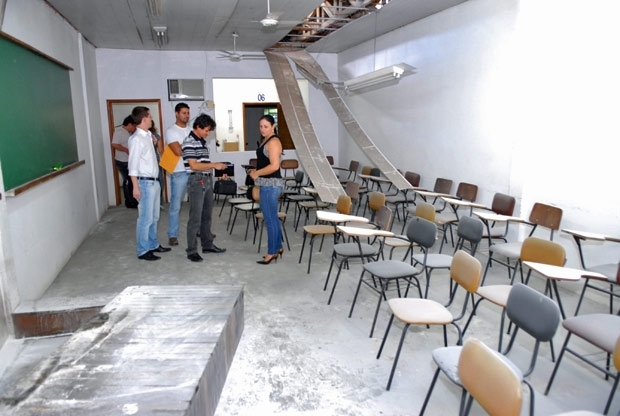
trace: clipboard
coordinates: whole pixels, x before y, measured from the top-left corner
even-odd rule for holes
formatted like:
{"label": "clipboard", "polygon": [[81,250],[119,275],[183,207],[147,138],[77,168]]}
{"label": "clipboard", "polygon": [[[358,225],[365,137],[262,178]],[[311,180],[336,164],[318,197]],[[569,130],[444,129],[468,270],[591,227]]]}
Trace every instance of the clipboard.
{"label": "clipboard", "polygon": [[168,144],[165,148],[160,160],[159,165],[160,166],[169,173],[172,174],[174,171],[181,156],[177,156],[172,150]]}

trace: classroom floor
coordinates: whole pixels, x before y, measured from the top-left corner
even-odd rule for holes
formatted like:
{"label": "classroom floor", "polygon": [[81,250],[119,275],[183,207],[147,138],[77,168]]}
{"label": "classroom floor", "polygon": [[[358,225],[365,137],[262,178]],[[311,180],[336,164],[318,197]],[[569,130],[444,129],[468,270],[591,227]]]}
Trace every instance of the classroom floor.
{"label": "classroom floor", "polygon": [[[135,210],[118,207],[108,210],[41,299],[21,307],[39,309],[105,304],[129,285],[204,284],[242,284],[245,291],[245,329],[220,399],[216,415],[417,415],[435,370],[430,351],[442,345],[441,328],[413,327],[409,329],[391,390],[385,389],[402,326],[398,325],[391,331],[381,358],[375,359],[389,316],[386,304],[382,305],[374,337],[368,336],[377,296],[366,288],[362,289],[353,316],[347,318],[361,269],[359,263],[351,263],[350,270],[343,271],[331,305],[327,305],[328,292],[322,290],[329,265],[332,243],[327,240],[320,254],[315,247],[311,274],[306,274],[307,250],[298,264],[303,232],[293,230],[291,217],[286,225],[292,248],[277,263],[265,266],[255,264],[261,258],[251,236],[244,242],[245,218],[239,218],[231,236],[226,230],[228,207],[219,218],[219,203],[214,214],[214,231],[217,235],[216,244],[228,250],[222,254],[205,254],[203,263],[188,262],[185,253],[185,230],[181,229],[180,244],[156,262],[139,261],[135,254]],[[601,375],[569,356],[565,357],[549,396],[542,395],[553,366],[548,344],[541,347],[538,363],[529,379],[535,390],[536,415],[548,415],[577,408],[601,412],[611,386]],[[2,392],[35,368],[37,362],[64,342],[66,335],[39,339],[9,340],[0,352],[0,412],[7,404]],[[476,336],[493,347],[497,346],[500,310],[484,301],[464,338]],[[458,414],[460,390],[440,375],[426,415]],[[528,366],[531,337],[521,332],[509,357],[523,370]],[[429,297],[444,303],[447,299],[449,275],[444,271],[434,271]],[[560,284],[562,299],[569,314],[573,311],[581,284]],[[582,307],[582,313],[605,312],[605,299],[593,294]],[[496,266],[490,270],[486,284],[507,283],[506,270]],[[167,210],[163,207],[159,228],[160,242],[167,247]],[[556,354],[564,340],[565,332],[561,327],[553,340]],[[485,265],[487,258],[486,241],[475,256]],[[545,281],[535,276],[529,285],[542,291]],[[188,206],[184,203],[180,223],[186,224]],[[619,398],[613,402],[610,414],[617,414],[620,404]],[[456,343],[455,330],[447,329],[450,343]],[[393,229],[400,231],[402,224],[397,219]],[[484,414],[475,404],[473,414]],[[530,397],[526,394],[525,414]],[[265,241],[260,254],[265,253]]]}

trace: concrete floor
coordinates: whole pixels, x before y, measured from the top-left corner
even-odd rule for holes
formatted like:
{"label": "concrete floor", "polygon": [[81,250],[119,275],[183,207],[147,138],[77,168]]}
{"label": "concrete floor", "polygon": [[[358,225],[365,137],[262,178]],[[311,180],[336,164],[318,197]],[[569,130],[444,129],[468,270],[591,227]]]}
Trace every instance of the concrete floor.
{"label": "concrete floor", "polygon": [[[390,392],[385,389],[402,325],[392,329],[381,358],[375,359],[389,316],[385,303],[380,312],[374,337],[368,337],[376,300],[375,292],[362,288],[353,317],[347,317],[361,268],[355,262],[342,275],[331,305],[327,305],[328,292],[322,290],[329,265],[332,243],[327,241],[321,254],[315,252],[311,274],[306,274],[307,250],[300,265],[298,261],[302,238],[301,230],[295,233],[290,220],[287,225],[292,248],[276,263],[264,267],[255,263],[265,251],[265,242],[260,256],[250,238],[244,242],[245,218],[240,219],[231,236],[226,231],[227,208],[218,219],[219,205],[214,226],[217,245],[229,249],[225,254],[206,254],[204,263],[192,263],[185,258],[184,228],[179,239],[181,244],[157,262],[138,261],[135,254],[135,211],[120,207],[109,210],[41,299],[20,309],[42,309],[76,307],[106,303],[129,285],[204,284],[242,284],[245,289],[245,329],[220,399],[217,415],[414,415],[418,413],[435,369],[430,352],[442,344],[441,328],[410,327]],[[536,392],[536,415],[547,415],[577,409],[601,411],[612,384],[597,373],[569,356],[565,358],[548,397],[543,392],[552,369],[549,344],[542,346],[536,369],[529,379]],[[47,338],[8,341],[0,353],[0,395],[29,372],[41,358],[63,343],[65,336]],[[482,304],[465,337],[476,336],[494,348],[498,344],[499,309],[487,303]],[[460,391],[441,375],[427,410],[428,415],[458,414]],[[528,334],[520,333],[515,347],[509,356],[524,370],[527,366],[532,342]],[[448,273],[436,270],[433,275],[429,298],[444,302],[447,298]],[[572,313],[581,284],[560,284],[566,310]],[[582,313],[605,312],[605,299],[593,294],[582,308]],[[486,284],[506,283],[505,269],[491,268]],[[159,227],[160,242],[166,246],[167,212],[164,208]],[[558,352],[566,333],[560,327],[553,344]],[[485,242],[476,256],[484,265],[487,259]],[[530,285],[540,290],[545,286],[541,278],[533,278]],[[613,403],[610,415],[618,412],[620,402],[619,398]],[[449,329],[449,342],[456,342],[455,330]],[[182,224],[186,223],[188,209],[183,206]],[[393,229],[400,231],[402,224],[396,221]],[[484,414],[475,405],[472,414]],[[526,393],[525,415],[529,398]]]}

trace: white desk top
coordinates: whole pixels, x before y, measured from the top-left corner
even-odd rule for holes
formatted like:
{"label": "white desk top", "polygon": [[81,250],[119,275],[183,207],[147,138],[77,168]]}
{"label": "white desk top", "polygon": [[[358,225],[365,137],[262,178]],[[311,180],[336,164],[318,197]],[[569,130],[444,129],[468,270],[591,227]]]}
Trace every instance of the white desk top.
{"label": "white desk top", "polygon": [[491,211],[474,211],[473,214],[477,216],[483,220],[490,221],[505,222],[509,222],[526,223],[527,221],[519,217],[502,215],[495,213]]}
{"label": "white desk top", "polygon": [[336,212],[326,211],[322,210],[318,210],[316,213],[317,218],[322,221],[330,222],[335,223],[349,222],[366,223],[370,222],[368,218],[350,215],[343,214]]}
{"label": "white desk top", "polygon": [[433,191],[419,190],[415,190],[416,193],[426,197],[441,197],[452,198],[453,196],[449,194],[435,192]]}
{"label": "white desk top", "polygon": [[602,234],[583,231],[574,230],[566,229],[562,229],[563,232],[567,233],[579,238],[593,240],[603,241],[607,238]]}
{"label": "white desk top", "polygon": [[392,182],[388,179],[384,177],[371,175],[359,174],[358,176],[363,179],[366,179],[374,181],[381,182],[389,183]]}
{"label": "white desk top", "polygon": [[574,281],[578,281],[587,274],[587,277],[599,278],[607,280],[605,276],[599,273],[591,272],[580,269],[571,268],[551,265],[527,261],[525,261],[524,264],[547,278],[553,280]]}
{"label": "white desk top", "polygon": [[303,190],[309,194],[313,194],[314,195],[318,194],[318,190],[316,188],[310,187],[302,187]]}
{"label": "white desk top", "polygon": [[343,233],[350,236],[368,237],[379,236],[392,237],[395,235],[392,232],[378,229],[372,229],[362,228],[347,226],[337,226],[338,230]]}
{"label": "white desk top", "polygon": [[484,209],[488,208],[485,205],[465,200],[462,200],[449,197],[441,197],[445,202],[455,206],[463,206],[467,207]]}

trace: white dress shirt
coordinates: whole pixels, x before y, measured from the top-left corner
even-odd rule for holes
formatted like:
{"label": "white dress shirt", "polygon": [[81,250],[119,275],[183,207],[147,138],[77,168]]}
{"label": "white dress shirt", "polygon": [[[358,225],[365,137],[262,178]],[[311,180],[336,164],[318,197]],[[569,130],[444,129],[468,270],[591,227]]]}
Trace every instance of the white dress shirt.
{"label": "white dress shirt", "polygon": [[129,176],[157,178],[159,173],[157,158],[153,144],[153,141],[150,132],[137,128],[134,134],[129,139],[129,153],[128,164]]}

